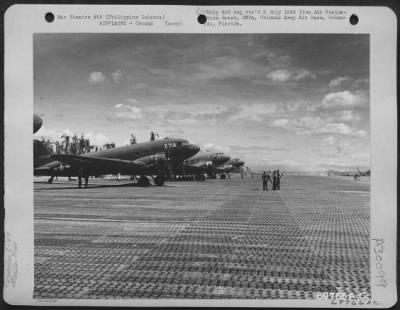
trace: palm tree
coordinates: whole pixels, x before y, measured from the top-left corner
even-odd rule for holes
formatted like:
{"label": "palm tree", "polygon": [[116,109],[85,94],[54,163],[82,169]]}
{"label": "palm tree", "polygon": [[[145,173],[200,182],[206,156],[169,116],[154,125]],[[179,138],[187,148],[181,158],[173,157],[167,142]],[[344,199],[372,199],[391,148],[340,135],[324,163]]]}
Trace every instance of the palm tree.
{"label": "palm tree", "polygon": [[86,149],[84,136],[82,132],[81,137],[79,140],[78,147],[79,145],[78,149],[79,153],[86,153]]}
{"label": "palm tree", "polygon": [[74,156],[75,155],[78,153],[79,142],[79,139],[76,134],[72,138],[71,148],[71,152]]}
{"label": "palm tree", "polygon": [[150,141],[154,141],[155,140],[155,136],[157,136],[158,139],[159,137],[158,133],[154,133],[152,130],[151,134]]}
{"label": "palm tree", "polygon": [[86,153],[92,152],[90,151],[96,146],[94,145],[90,145],[90,141],[89,139],[85,139],[84,142],[84,149]]}
{"label": "palm tree", "polygon": [[48,149],[51,153],[53,150],[51,146],[53,144],[49,139],[45,140],[45,139],[42,135],[42,141],[43,145],[47,148],[45,149]]}
{"label": "palm tree", "polygon": [[110,149],[115,148],[115,143],[111,142],[111,143],[104,144],[103,147],[106,149]]}
{"label": "palm tree", "polygon": [[55,144],[56,148],[56,152],[57,154],[61,154],[62,152],[62,144],[58,141],[56,141]]}
{"label": "palm tree", "polygon": [[70,136],[69,136],[65,134],[64,134],[60,137],[63,139],[64,139],[61,144],[62,146],[63,153],[68,154],[70,150]]}

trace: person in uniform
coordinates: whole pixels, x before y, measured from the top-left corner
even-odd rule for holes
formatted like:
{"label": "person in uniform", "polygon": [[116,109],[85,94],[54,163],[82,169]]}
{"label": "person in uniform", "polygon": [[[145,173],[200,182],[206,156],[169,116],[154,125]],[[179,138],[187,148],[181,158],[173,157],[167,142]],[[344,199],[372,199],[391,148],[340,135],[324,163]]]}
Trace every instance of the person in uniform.
{"label": "person in uniform", "polygon": [[279,170],[277,170],[276,177],[277,175],[276,180],[276,190],[280,190],[280,179],[283,175],[282,173],[281,175]]}
{"label": "person in uniform", "polygon": [[275,190],[276,190],[277,180],[276,172],[274,169],[272,179],[273,179],[272,184],[272,189]]}
{"label": "person in uniform", "polygon": [[270,182],[272,184],[273,183],[270,169],[267,174],[267,186],[266,190],[268,190],[268,182]]}
{"label": "person in uniform", "polygon": [[267,175],[265,171],[264,171],[261,178],[262,178],[263,190],[268,190],[267,185]]}

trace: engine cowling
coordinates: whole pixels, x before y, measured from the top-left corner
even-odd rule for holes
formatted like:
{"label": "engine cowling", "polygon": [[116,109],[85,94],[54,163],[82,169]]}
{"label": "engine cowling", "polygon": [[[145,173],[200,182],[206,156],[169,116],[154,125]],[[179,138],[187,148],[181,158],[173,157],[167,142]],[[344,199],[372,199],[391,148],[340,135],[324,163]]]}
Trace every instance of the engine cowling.
{"label": "engine cowling", "polygon": [[165,165],[167,161],[166,156],[164,153],[157,153],[159,154],[155,154],[147,156],[146,156],[140,159],[141,161],[146,163],[146,165],[150,165],[161,166]]}

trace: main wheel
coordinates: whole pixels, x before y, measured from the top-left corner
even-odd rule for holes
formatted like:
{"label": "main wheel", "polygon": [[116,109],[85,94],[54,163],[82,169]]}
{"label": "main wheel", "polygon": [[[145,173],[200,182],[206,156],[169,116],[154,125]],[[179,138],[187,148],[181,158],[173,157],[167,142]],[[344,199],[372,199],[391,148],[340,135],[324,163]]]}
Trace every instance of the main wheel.
{"label": "main wheel", "polygon": [[139,186],[146,187],[150,185],[150,183],[149,179],[145,176],[141,176],[138,180],[138,182]]}
{"label": "main wheel", "polygon": [[195,181],[201,181],[202,179],[202,175],[198,174],[196,175],[195,176]]}
{"label": "main wheel", "polygon": [[220,179],[226,179],[226,175],[225,174],[221,174],[220,177]]}
{"label": "main wheel", "polygon": [[159,175],[154,179],[155,185],[160,186],[162,186],[164,184],[165,180],[164,176],[160,175]]}

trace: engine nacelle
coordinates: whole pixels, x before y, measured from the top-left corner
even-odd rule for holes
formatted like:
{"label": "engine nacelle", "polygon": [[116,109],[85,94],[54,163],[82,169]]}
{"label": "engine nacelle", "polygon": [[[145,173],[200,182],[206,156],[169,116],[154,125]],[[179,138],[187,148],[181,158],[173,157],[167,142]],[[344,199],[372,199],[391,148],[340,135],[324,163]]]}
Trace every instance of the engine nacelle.
{"label": "engine nacelle", "polygon": [[206,161],[205,163],[205,167],[209,167],[208,168],[213,166],[213,162],[211,161]]}
{"label": "engine nacelle", "polygon": [[155,154],[147,156],[140,158],[140,162],[141,161],[146,163],[146,165],[150,165],[163,166],[167,161],[166,157],[164,153],[158,153],[156,154]]}

